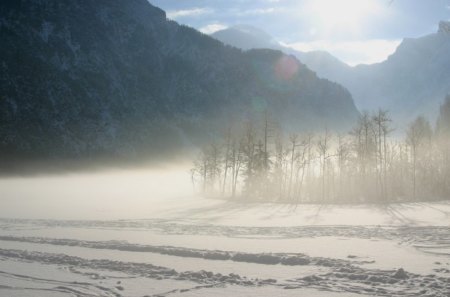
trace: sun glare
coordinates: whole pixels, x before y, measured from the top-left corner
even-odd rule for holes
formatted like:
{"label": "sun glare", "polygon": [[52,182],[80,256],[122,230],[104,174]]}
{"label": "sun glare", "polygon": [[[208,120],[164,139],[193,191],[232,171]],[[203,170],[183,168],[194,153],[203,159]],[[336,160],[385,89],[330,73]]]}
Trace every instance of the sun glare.
{"label": "sun glare", "polygon": [[372,0],[342,0],[338,1],[334,0],[310,0],[307,5],[307,10],[309,13],[315,26],[327,32],[339,30],[344,30],[348,32],[357,31],[367,19],[370,14],[378,13],[379,7],[379,2]]}

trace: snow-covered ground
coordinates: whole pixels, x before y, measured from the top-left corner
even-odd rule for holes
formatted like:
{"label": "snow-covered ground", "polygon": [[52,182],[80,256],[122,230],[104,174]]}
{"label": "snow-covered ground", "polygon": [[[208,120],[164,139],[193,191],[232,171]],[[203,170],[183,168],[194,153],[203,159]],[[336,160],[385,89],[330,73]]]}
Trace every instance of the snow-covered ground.
{"label": "snow-covered ground", "polygon": [[0,296],[272,296],[450,296],[450,202],[380,205],[341,205],[337,206],[261,204],[206,199],[193,196],[187,173],[175,170],[171,172],[154,170],[135,173],[124,171],[111,174],[73,175],[53,177],[14,178],[0,180]]}

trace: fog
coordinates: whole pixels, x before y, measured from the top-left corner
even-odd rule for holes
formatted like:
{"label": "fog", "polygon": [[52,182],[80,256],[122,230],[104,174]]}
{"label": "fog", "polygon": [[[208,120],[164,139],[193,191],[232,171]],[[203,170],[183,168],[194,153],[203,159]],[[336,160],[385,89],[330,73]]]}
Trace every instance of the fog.
{"label": "fog", "polygon": [[[179,163],[172,165],[21,177],[0,178],[0,296],[71,296],[76,292],[81,296],[248,296],[249,291],[260,287],[259,296],[352,296],[355,291],[360,296],[367,296],[365,280],[373,280],[370,288],[384,296],[414,296],[426,285],[430,296],[444,296],[449,291],[448,256],[450,202],[440,202],[392,204],[300,204],[259,201],[248,201],[246,194],[230,199],[211,199],[194,195],[194,188],[191,182],[193,163]],[[195,295],[183,294],[193,290]],[[322,281],[310,283],[309,279]]]}
{"label": "fog", "polygon": [[101,219],[144,218],[150,214],[154,214],[168,206],[173,200],[187,199],[193,195],[193,191],[189,176],[189,166],[183,164],[171,165],[134,169],[120,169],[96,172],[84,172],[36,176],[1,178],[0,183],[0,217],[9,218],[58,219]]}

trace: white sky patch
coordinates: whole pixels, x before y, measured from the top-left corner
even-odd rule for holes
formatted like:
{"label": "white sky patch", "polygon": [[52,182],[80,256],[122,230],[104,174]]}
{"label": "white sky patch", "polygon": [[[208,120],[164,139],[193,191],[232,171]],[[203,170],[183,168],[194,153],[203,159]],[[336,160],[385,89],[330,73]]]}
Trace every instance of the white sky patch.
{"label": "white sky patch", "polygon": [[308,42],[282,43],[283,45],[305,52],[317,50],[327,51],[346,63],[352,66],[359,64],[371,64],[381,62],[387,59],[387,57],[393,53],[401,42],[401,40],[395,40],[373,39],[375,40],[357,41],[334,41],[321,40]]}
{"label": "white sky patch", "polygon": [[267,8],[253,9],[246,10],[239,12],[239,15],[261,15],[270,14],[275,12],[280,9],[278,9],[273,7],[271,7]]}
{"label": "white sky patch", "polygon": [[374,0],[304,0],[296,7],[294,7],[290,10],[292,14],[305,20],[310,26],[315,28],[316,34],[321,39],[329,39],[338,36],[346,36],[350,39],[363,38],[367,29],[374,25],[374,20],[382,21],[384,17],[393,13],[383,5],[384,1]]}
{"label": "white sky patch", "polygon": [[199,16],[207,14],[210,14],[214,12],[214,10],[210,8],[193,8],[191,9],[181,10],[177,10],[167,11],[166,16],[170,19],[175,19],[185,17],[192,17]]}
{"label": "white sky patch", "polygon": [[217,31],[222,30],[227,28],[229,26],[219,23],[211,23],[213,24],[209,24],[198,29],[201,32],[205,34],[211,34]]}
{"label": "white sky patch", "polygon": [[318,22],[328,26],[352,26],[360,24],[362,20],[368,17],[368,15],[372,15],[378,13],[381,7],[380,2],[375,0],[342,0],[338,1],[332,0],[309,0],[304,7],[308,14],[312,14]]}

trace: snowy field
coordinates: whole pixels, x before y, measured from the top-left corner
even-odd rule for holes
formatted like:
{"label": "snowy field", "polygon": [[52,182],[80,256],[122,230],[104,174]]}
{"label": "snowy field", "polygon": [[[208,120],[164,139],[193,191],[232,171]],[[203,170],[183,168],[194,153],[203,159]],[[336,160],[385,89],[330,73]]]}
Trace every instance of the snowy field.
{"label": "snowy field", "polygon": [[113,174],[67,175],[48,177],[9,178],[0,180],[0,296],[141,296],[350,296],[450,296],[450,202],[355,206],[351,205],[329,206],[307,205],[255,204],[206,199],[193,196],[187,172],[178,170],[144,171],[136,172],[120,171]]}

